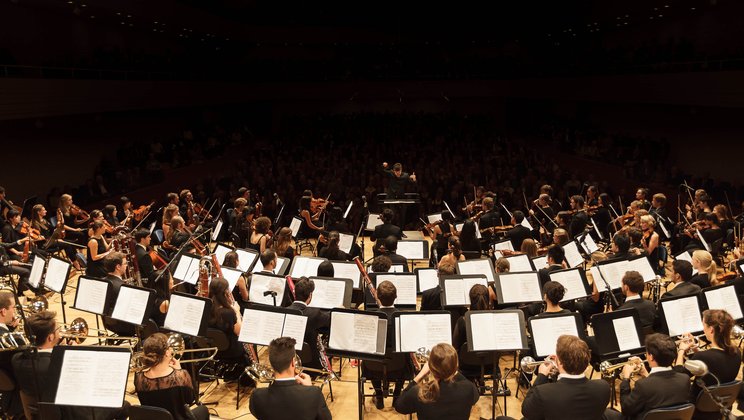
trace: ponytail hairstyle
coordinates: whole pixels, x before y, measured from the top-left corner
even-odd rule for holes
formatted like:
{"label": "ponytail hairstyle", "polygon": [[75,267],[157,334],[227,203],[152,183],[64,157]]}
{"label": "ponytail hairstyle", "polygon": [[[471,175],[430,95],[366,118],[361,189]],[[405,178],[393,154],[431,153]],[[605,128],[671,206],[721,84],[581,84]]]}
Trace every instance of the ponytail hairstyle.
{"label": "ponytail hairstyle", "polygon": [[470,310],[487,310],[491,309],[490,304],[489,293],[487,287],[481,284],[473,285],[469,292],[470,304]]}
{"label": "ponytail hairstyle", "polygon": [[328,242],[327,246],[329,250],[338,250],[339,246],[340,236],[338,231],[331,231],[328,235]]}
{"label": "ponytail hairstyle", "polygon": [[431,350],[429,362],[430,373],[434,380],[429,380],[419,385],[418,398],[422,403],[432,403],[437,401],[440,396],[440,382],[446,382],[448,383],[453,381],[458,369],[458,357],[457,352],[451,344],[441,343],[434,346]]}
{"label": "ponytail hairstyle", "polygon": [[460,240],[455,236],[450,236],[449,241],[448,239],[448,244],[452,252],[452,253],[456,260],[459,260],[461,253],[462,253],[461,248]]}
{"label": "ponytail hairstyle", "polygon": [[717,265],[713,260],[712,255],[708,251],[702,250],[697,250],[693,252],[692,258],[697,260],[699,264],[701,271],[704,271],[708,276],[709,281],[713,284],[717,283],[716,282]]}
{"label": "ponytail hairstyle", "polygon": [[166,354],[168,347],[168,337],[162,333],[154,333],[146,339],[143,344],[143,355],[140,360],[142,364],[145,368],[150,368],[162,362]]}
{"label": "ponytail hairstyle", "polygon": [[731,341],[731,332],[734,325],[734,321],[731,315],[724,310],[716,309],[714,310],[705,310],[703,313],[703,321],[705,325],[713,327],[714,331],[714,344],[718,346],[730,355],[735,355],[738,351],[737,346],[733,345]]}

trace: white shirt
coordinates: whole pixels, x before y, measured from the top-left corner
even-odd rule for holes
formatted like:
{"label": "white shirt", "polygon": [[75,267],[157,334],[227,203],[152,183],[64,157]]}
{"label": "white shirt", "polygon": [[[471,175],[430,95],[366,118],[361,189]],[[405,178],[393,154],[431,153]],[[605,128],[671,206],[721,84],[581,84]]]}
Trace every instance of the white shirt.
{"label": "white shirt", "polygon": [[289,377],[291,378],[280,378],[274,379],[275,382],[282,381],[295,381],[295,378],[293,377]]}
{"label": "white shirt", "polygon": [[626,302],[632,300],[637,300],[642,299],[640,295],[636,294],[636,295],[627,296],[625,300]]}
{"label": "white shirt", "polygon": [[584,374],[578,374],[574,375],[572,374],[562,373],[558,375],[558,380],[563,379],[577,379],[586,378]]}
{"label": "white shirt", "polygon": [[672,370],[672,367],[653,367],[649,372],[649,374],[652,374],[660,372],[668,371]]}

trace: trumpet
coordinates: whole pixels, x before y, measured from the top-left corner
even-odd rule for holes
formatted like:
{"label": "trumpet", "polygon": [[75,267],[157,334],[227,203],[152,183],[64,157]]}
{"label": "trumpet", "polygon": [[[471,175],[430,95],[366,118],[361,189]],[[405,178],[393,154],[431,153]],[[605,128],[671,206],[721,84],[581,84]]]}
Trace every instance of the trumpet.
{"label": "trumpet", "polygon": [[557,366],[554,360],[550,358],[546,358],[545,360],[541,361],[536,361],[533,357],[529,356],[524,356],[520,361],[520,367],[523,372],[530,374],[534,373],[540,365],[546,362],[550,362],[556,369]]}
{"label": "trumpet", "polygon": [[[133,347],[139,340],[139,338],[135,336],[115,336],[107,335],[105,330],[95,329],[90,329],[85,318],[79,317],[72,320],[72,322],[68,325],[63,325],[60,331],[60,337],[65,339],[67,343],[75,342],[76,344],[80,344],[88,338],[94,338],[99,340],[108,341],[118,340],[129,341]],[[90,335],[91,330],[99,332],[97,335]]]}
{"label": "trumpet", "polygon": [[731,331],[731,338],[734,340],[744,339],[744,328],[738,325],[734,325]]}
{"label": "trumpet", "polygon": [[[705,334],[701,334],[694,336],[690,337],[680,336],[680,338],[674,342],[679,347],[681,343],[691,342],[692,346],[690,347],[689,351],[692,351],[697,348],[700,347],[700,340],[705,337]],[[732,332],[733,334],[733,329]]]}
{"label": "trumpet", "polygon": [[[178,360],[180,364],[202,362],[212,360],[218,354],[218,347],[213,347],[190,349],[186,349],[185,340],[179,333],[169,333],[167,342],[168,346],[173,352],[174,359]],[[143,362],[144,352],[140,351],[135,353],[132,357],[130,366],[135,372],[139,372],[147,368]],[[195,353],[197,352],[208,352],[209,355],[201,357],[196,357],[189,359],[182,359],[183,356],[188,353]]]}
{"label": "trumpet", "polygon": [[640,358],[631,358],[628,360],[623,362],[612,364],[608,361],[604,361],[600,363],[599,369],[603,377],[608,377],[613,375],[617,371],[621,369],[627,365],[635,365],[634,373],[638,372],[641,368],[641,364],[645,361]]}
{"label": "trumpet", "polygon": [[416,352],[411,353],[412,362],[414,367],[418,373],[428,361],[431,352],[424,347],[420,347]]}

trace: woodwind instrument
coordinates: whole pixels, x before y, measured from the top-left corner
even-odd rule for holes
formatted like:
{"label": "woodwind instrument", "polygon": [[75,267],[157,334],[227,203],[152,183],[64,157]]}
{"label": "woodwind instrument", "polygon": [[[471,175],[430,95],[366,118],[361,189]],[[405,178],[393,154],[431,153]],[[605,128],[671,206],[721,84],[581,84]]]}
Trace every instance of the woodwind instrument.
{"label": "woodwind instrument", "polygon": [[210,269],[211,259],[208,257],[201,257],[199,265],[199,270],[198,287],[197,296],[204,297],[209,297],[209,285]]}
{"label": "woodwind instrument", "polygon": [[359,269],[366,287],[375,300],[379,307],[381,306],[377,295],[376,289],[371,280],[369,276],[364,268],[363,264],[358,256],[353,258],[353,260]]}

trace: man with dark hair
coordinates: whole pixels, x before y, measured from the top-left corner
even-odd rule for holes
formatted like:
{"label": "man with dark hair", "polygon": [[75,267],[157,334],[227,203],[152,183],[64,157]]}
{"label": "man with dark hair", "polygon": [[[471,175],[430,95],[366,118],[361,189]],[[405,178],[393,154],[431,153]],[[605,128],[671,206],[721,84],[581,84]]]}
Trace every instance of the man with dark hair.
{"label": "man with dark hair", "polygon": [[617,309],[619,310],[635,308],[639,315],[640,322],[643,327],[649,327],[653,326],[656,316],[656,309],[654,303],[648,300],[643,298],[642,293],[644,291],[645,285],[643,278],[639,272],[635,271],[627,271],[622,279],[621,291],[625,297],[625,302]]}
{"label": "man with dark hair", "polygon": [[[421,311],[432,310],[442,310],[443,308],[441,300],[441,288],[438,284],[436,287],[423,291],[421,297]],[[437,274],[440,279],[444,276],[456,275],[456,266],[452,262],[444,261],[437,266]]]}
{"label": "man with dark hair", "polygon": [[290,420],[309,419],[324,420],[333,418],[326,404],[324,396],[319,388],[312,386],[311,378],[305,373],[295,374],[295,339],[288,337],[280,337],[271,341],[269,347],[269,361],[275,373],[275,379],[269,387],[255,389],[250,398],[249,408],[252,415],[261,420]]}
{"label": "man with dark hair", "polygon": [[543,288],[548,281],[550,281],[549,273],[563,269],[563,263],[565,259],[565,252],[561,246],[553,245],[548,249],[546,258],[547,266],[538,271],[541,289]]}
{"label": "man with dark hair", "polygon": [[512,217],[511,222],[513,228],[507,231],[506,236],[511,240],[513,248],[516,250],[520,250],[524,239],[531,238],[531,233],[530,229],[522,225],[521,224],[525,217],[522,211],[517,210],[512,213]]}
{"label": "man with dark hair", "polygon": [[22,241],[25,237],[20,234],[19,230],[19,226],[21,222],[21,215],[17,210],[12,209],[7,212],[7,223],[1,228],[0,232],[5,243],[4,247],[11,259],[18,261],[20,261],[22,256],[23,250]]}
{"label": "man with dark hair", "polygon": [[373,259],[371,266],[371,271],[374,273],[384,273],[389,272],[392,265],[392,262],[388,256],[384,255],[379,255]]}
{"label": "man with dark hair", "polygon": [[608,260],[620,260],[627,259],[629,256],[628,252],[630,248],[630,239],[628,235],[623,233],[617,233],[613,236],[612,241],[611,250],[613,254]]}
{"label": "man with dark hair", "polygon": [[670,275],[674,285],[674,288],[664,293],[660,298],[665,299],[671,297],[689,295],[698,293],[702,289],[697,285],[688,281],[692,278],[692,266],[690,262],[683,260],[675,260],[672,264],[672,271]]}
{"label": "man with dark hair", "polygon": [[[649,373],[640,359],[635,358],[638,364],[628,364],[624,366],[621,372],[620,396],[622,413],[625,418],[632,420],[643,419],[646,413],[653,409],[687,403],[690,387],[690,380],[688,375],[672,370],[671,366],[677,355],[677,348],[675,343],[669,336],[662,334],[650,334],[645,338],[646,360],[651,368]],[[636,383],[631,391],[630,379],[636,372],[641,378]]]}
{"label": "man with dark hair", "polygon": [[588,223],[588,216],[584,209],[584,198],[579,195],[573,195],[570,199],[571,210],[575,212],[572,216],[569,223],[568,230],[571,239],[575,239],[583,233]]}
{"label": "man with dark hair", "polygon": [[[584,341],[577,337],[569,335],[562,335],[557,339],[555,361],[550,360],[540,365],[534,384],[528,392],[522,405],[522,414],[527,419],[543,419],[548,418],[557,420],[596,419],[602,418],[610,398],[610,388],[607,382],[600,380],[590,380],[585,377],[584,373],[590,361],[590,349]],[[549,382],[548,375],[556,366],[559,373],[556,382]]]}
{"label": "man with dark hair", "polygon": [[0,290],[0,334],[4,334],[9,332],[17,326],[19,322],[15,319],[16,309],[15,295],[8,290]]}
{"label": "man with dark hair", "polygon": [[500,212],[495,207],[495,203],[493,197],[483,197],[483,213],[478,221],[478,225],[481,230],[485,230],[482,233],[482,245],[488,245],[493,238],[493,231],[484,229],[504,225]]}
{"label": "man with dark hair", "polygon": [[330,327],[330,312],[319,308],[309,307],[315,287],[314,282],[306,277],[303,276],[295,282],[295,300],[287,308],[297,310],[308,318],[305,331],[304,341],[309,345],[312,355],[312,360],[306,366],[318,369],[322,368],[320,361],[320,355],[316,344],[318,334],[322,332],[327,332]]}
{"label": "man with dark hair", "polygon": [[148,250],[151,240],[150,232],[146,229],[139,229],[134,234],[134,238],[136,243],[135,248],[135,254],[137,259],[140,277],[144,285],[148,287],[155,287],[151,284],[157,276]]}
{"label": "man with dark hair", "polygon": [[334,277],[335,271],[334,267],[331,261],[327,260],[321,262],[318,267],[317,270],[317,276],[322,277]]}
{"label": "man with dark hair", "polygon": [[121,336],[134,336],[136,332],[134,324],[118,321],[109,317],[112,313],[122,285],[125,284],[123,277],[126,271],[127,261],[123,253],[117,252],[112,252],[103,258],[103,266],[107,273],[104,279],[108,281],[110,286],[107,294],[105,311],[107,312],[103,317],[104,326],[110,330]]}
{"label": "man with dark hair", "polygon": [[268,249],[261,253],[259,258],[263,268],[261,272],[267,273],[274,274],[274,270],[276,269],[277,263],[277,255],[272,249]]}
{"label": "man with dark hair", "polygon": [[641,206],[640,207],[645,210],[649,210],[651,206],[651,205],[648,200],[649,189],[643,187],[639,187],[636,192],[635,197],[636,201],[639,201]]}
{"label": "man with dark hair", "polygon": [[380,218],[382,224],[376,226],[373,232],[370,236],[370,240],[376,241],[373,247],[374,257],[381,253],[380,248],[383,244],[385,239],[390,236],[393,236],[398,239],[402,239],[402,229],[393,223],[394,214],[393,210],[387,208],[382,211]]}
{"label": "man with dark hair", "polygon": [[387,162],[383,162],[382,166],[382,170],[388,181],[388,183],[386,191],[388,199],[395,198],[402,198],[405,192],[405,188],[407,184],[416,182],[415,172],[409,175],[407,172],[403,172],[402,165],[401,163],[395,163],[390,171],[389,166]]}
{"label": "man with dark hair", "polygon": [[377,296],[380,303],[380,311],[384,312],[389,315],[393,315],[391,314],[398,311],[394,307],[394,302],[397,298],[397,290],[395,286],[392,282],[388,281],[382,281],[377,287]]}
{"label": "man with dark hair", "polygon": [[408,263],[407,258],[403,256],[396,253],[398,244],[398,238],[392,235],[385,238],[384,243],[384,251],[381,255],[388,257],[393,265],[403,265],[403,272],[408,272]]}

